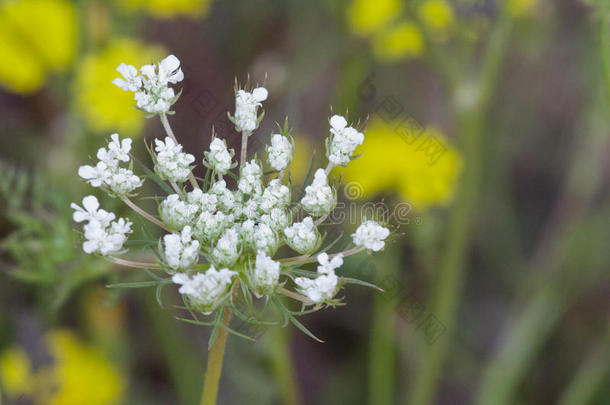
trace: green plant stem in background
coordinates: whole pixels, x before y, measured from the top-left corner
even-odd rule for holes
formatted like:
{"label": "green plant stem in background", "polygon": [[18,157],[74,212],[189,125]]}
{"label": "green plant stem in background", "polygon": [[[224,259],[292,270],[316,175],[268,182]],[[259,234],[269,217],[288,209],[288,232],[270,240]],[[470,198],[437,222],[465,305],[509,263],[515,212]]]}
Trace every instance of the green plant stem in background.
{"label": "green plant stem in background", "polygon": [[[205,374],[203,390],[201,401],[201,405],[215,405],[217,397],[219,384],[222,371],[223,362],[228,332],[224,327],[221,327],[216,338],[209,351],[206,371]],[[225,327],[229,326],[232,314],[230,308],[226,307],[224,311],[222,323]]]}
{"label": "green plant stem in background", "polygon": [[485,118],[491,98],[492,93],[495,88],[503,57],[510,36],[511,22],[506,15],[501,15],[491,35],[489,44],[484,58],[480,78],[472,83],[465,82],[455,89],[455,108],[457,112],[458,128],[465,164],[448,230],[444,256],[442,260],[430,307],[433,314],[446,328],[445,334],[433,344],[425,349],[414,383],[407,397],[407,405],[429,405],[433,400],[439,380],[441,368],[451,341],[457,315],[457,311],[467,249],[470,239],[472,219],[477,201],[481,163],[481,153]]}
{"label": "green plant stem in background", "polygon": [[[397,352],[396,348],[395,331],[396,318],[394,302],[382,293],[374,292],[373,315],[370,337],[368,401],[369,405],[376,405],[395,404],[395,373]],[[399,252],[393,245],[391,248],[386,250],[379,267],[384,270],[384,277],[398,278]]]}
{"label": "green plant stem in background", "polygon": [[295,371],[291,361],[292,357],[290,351],[290,330],[287,328],[275,327],[271,327],[269,332],[269,345],[271,365],[276,384],[279,390],[281,398],[281,403],[285,405],[301,405],[302,401],[295,376]]}
{"label": "green plant stem in background", "polygon": [[598,390],[607,379],[606,378],[610,373],[610,323],[608,323],[606,331],[597,347],[595,348],[577,371],[558,401],[558,405],[586,405],[592,403]]}
{"label": "green plant stem in background", "polygon": [[142,299],[146,308],[147,313],[155,332],[154,334],[158,343],[160,351],[164,357],[172,384],[175,390],[180,404],[196,404],[199,399],[200,393],[200,377],[202,370],[201,356],[193,355],[192,349],[185,345],[185,337],[181,330],[176,324],[175,320],[166,312],[159,310],[159,306],[157,301],[148,289],[142,289]]}
{"label": "green plant stem in background", "polygon": [[604,248],[606,242],[610,237],[610,231],[606,224],[610,211],[610,207],[607,206],[562,236],[561,240],[557,242],[559,255],[551,257],[551,262],[547,264],[554,272],[548,283],[537,290],[533,298],[527,303],[510,328],[499,351],[485,371],[476,401],[476,405],[509,405],[515,403],[515,395],[516,389],[544,343],[548,338],[568,306],[582,293],[600,282],[606,268],[607,259]]}

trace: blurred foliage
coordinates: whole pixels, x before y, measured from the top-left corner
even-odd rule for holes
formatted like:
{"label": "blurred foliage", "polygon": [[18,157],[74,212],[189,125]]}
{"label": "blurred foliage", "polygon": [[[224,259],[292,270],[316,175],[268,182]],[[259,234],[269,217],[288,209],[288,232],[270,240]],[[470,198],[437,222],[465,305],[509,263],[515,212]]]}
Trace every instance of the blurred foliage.
{"label": "blurred foliage", "polygon": [[0,243],[0,251],[5,269],[12,276],[24,282],[38,284],[51,310],[57,310],[76,287],[90,280],[107,275],[108,263],[82,255],[77,247],[79,236],[74,230],[70,221],[71,215],[70,202],[62,192],[49,183],[38,173],[26,171],[0,161],[0,169],[4,175],[0,178],[0,205],[4,214],[4,218],[13,229]]}

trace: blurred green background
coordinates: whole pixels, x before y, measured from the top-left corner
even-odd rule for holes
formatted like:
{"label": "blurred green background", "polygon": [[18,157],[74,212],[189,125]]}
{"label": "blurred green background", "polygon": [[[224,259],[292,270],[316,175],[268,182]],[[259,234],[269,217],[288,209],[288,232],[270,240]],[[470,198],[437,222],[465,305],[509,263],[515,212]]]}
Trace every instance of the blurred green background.
{"label": "blurred green background", "polygon": [[[104,286],[135,276],[81,251],[68,206],[89,190],[75,172],[113,131],[134,138],[138,156],[145,156],[144,142],[163,136],[162,127],[133,108],[131,97],[110,83],[120,62],[141,66],[173,52],[181,61],[186,80],[171,123],[186,150],[200,159],[211,138],[211,127],[235,149],[240,142],[225,115],[233,109],[233,80],[264,82],[270,93],[262,126],[252,138],[253,149],[264,145],[275,123],[289,117],[299,153],[291,169],[303,180],[314,150],[322,161],[331,110],[368,124],[361,157],[346,169],[333,172],[346,187],[338,193],[349,214],[340,226],[351,227],[369,201],[383,201],[403,236],[375,258],[350,258],[341,270],[383,286],[384,294],[355,286],[344,292],[348,305],[306,316],[301,321],[326,342],[319,344],[297,330],[274,328],[248,331],[258,337],[256,344],[230,337],[219,399],[220,404],[500,404],[610,404],[610,2],[602,0],[453,0],[309,0],[216,1],[212,0],[0,0],[0,375],[0,403],[14,405],[197,404],[200,396],[209,330],[175,321],[177,297],[175,290],[116,290]],[[106,197],[103,204],[120,215],[126,208]]]}

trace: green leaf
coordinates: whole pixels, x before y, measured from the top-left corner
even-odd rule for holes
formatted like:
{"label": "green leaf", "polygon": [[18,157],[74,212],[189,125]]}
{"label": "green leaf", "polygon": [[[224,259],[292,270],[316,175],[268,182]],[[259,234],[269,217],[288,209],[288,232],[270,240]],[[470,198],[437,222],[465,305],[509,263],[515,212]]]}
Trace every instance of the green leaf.
{"label": "green leaf", "polygon": [[144,288],[151,287],[159,285],[160,284],[156,281],[143,281],[139,282],[130,282],[120,283],[110,284],[105,287],[109,288]]}
{"label": "green leaf", "polygon": [[375,289],[381,292],[386,292],[383,289],[371,283],[367,282],[357,279],[344,277],[340,277],[338,280],[343,281],[347,284],[356,284]]}

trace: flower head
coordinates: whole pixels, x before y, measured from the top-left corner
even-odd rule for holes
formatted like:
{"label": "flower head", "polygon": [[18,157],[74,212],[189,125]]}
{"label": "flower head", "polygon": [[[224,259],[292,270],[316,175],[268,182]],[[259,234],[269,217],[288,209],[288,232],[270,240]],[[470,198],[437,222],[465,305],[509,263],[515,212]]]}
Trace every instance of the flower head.
{"label": "flower head", "polygon": [[262,178],[263,172],[261,166],[254,160],[246,163],[241,171],[241,175],[238,186],[239,191],[245,194],[260,194],[262,187]]}
{"label": "flower head", "polygon": [[280,273],[280,263],[272,259],[263,252],[260,252],[256,255],[255,264],[250,273],[249,279],[251,288],[259,296],[272,294],[278,284]]}
{"label": "flower head", "polygon": [[353,241],[356,246],[363,247],[376,252],[382,249],[385,245],[384,240],[389,236],[390,232],[388,229],[382,226],[375,221],[371,220],[367,220],[360,225],[352,236]]}
{"label": "flower head", "polygon": [[175,91],[167,85],[171,84],[175,84],[183,80],[184,76],[180,66],[180,61],[173,55],[169,55],[156,65],[145,65],[140,68],[140,75],[137,74],[137,69],[133,66],[122,63],[117,67],[117,71],[124,77],[114,79],[113,83],[125,91],[130,91],[134,92],[134,99],[138,108],[144,111],[152,114],[163,113],[167,113],[172,105],[176,100]]}
{"label": "flower head", "polygon": [[94,187],[104,187],[112,193],[121,196],[129,194],[142,185],[142,180],[137,176],[130,169],[120,166],[121,162],[125,163],[130,161],[129,152],[131,148],[131,139],[124,139],[121,141],[118,134],[112,134],[107,148],[100,148],[97,153],[99,161],[95,166],[85,165],[80,167],[78,171],[79,176],[84,179]]}
{"label": "flower head", "polygon": [[172,278],[173,282],[180,285],[179,292],[188,297],[189,303],[200,311],[207,314],[212,312],[220,302],[227,292],[228,287],[232,280],[233,276],[237,275],[237,273],[226,268],[221,268],[218,272],[212,264],[209,269],[204,273],[197,273],[192,276],[182,273],[175,274]]}
{"label": "flower head", "polygon": [[326,152],[328,160],[333,164],[336,165],[346,166],[349,162],[356,147],[362,144],[364,140],[364,135],[352,127],[347,125],[347,120],[343,117],[335,114],[330,120],[331,129],[330,130],[331,135],[326,144]]}
{"label": "flower head", "polygon": [[311,217],[305,217],[302,222],[297,222],[284,230],[284,236],[285,234],[287,244],[296,251],[302,254],[310,253],[316,249],[319,239],[319,234]]}
{"label": "flower head", "polygon": [[233,149],[229,150],[226,145],[226,141],[222,140],[218,138],[214,138],[210,144],[210,152],[204,152],[205,158],[203,162],[206,166],[214,170],[219,174],[223,175],[227,173],[230,169],[234,167],[232,160],[234,153]]}
{"label": "flower head", "polygon": [[279,171],[283,170],[289,165],[292,160],[294,150],[294,146],[289,138],[280,134],[274,134],[271,138],[271,145],[267,146],[268,158],[270,166],[275,170]]}
{"label": "flower head", "polygon": [[301,201],[303,208],[310,214],[316,217],[329,214],[334,208],[337,202],[336,195],[332,188],[328,184],[328,180],[326,175],[324,169],[319,169],[315,173],[313,183],[305,188],[305,194]]}
{"label": "flower head", "polygon": [[241,89],[236,93],[236,108],[234,118],[235,125],[238,132],[246,131],[250,132],[258,127],[258,119],[257,110],[267,98],[268,94],[267,90],[263,87],[259,87],[254,89],[251,93]]}
{"label": "flower head", "polygon": [[131,232],[131,227],[132,223],[122,218],[115,221],[115,214],[99,209],[99,202],[96,197],[91,195],[85,197],[82,202],[83,206],[82,208],[73,202],[70,207],[75,210],[72,218],[77,222],[87,221],[83,228],[83,232],[85,240],[83,243],[83,249],[87,254],[97,253],[104,255],[108,255],[120,251],[127,239],[127,235]]}
{"label": "flower head", "polygon": [[187,270],[192,266],[198,262],[199,242],[192,239],[192,234],[190,226],[185,226],[183,230],[179,233],[174,233],[163,236],[164,248],[164,254],[167,265],[173,270]]}
{"label": "flower head", "polygon": [[177,194],[171,194],[159,204],[159,211],[161,219],[167,226],[173,230],[180,230],[193,221],[199,209],[197,205],[182,201]]}
{"label": "flower head", "polygon": [[182,152],[182,145],[175,143],[170,137],[166,137],[164,142],[158,139],[155,139],[155,147],[156,155],[155,170],[160,177],[167,180],[175,182],[185,182],[191,172],[190,164],[194,162],[195,159],[193,155]]}

